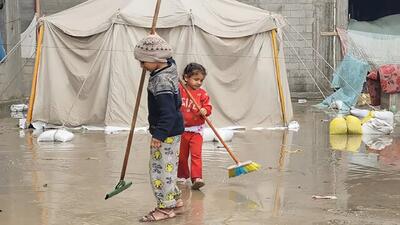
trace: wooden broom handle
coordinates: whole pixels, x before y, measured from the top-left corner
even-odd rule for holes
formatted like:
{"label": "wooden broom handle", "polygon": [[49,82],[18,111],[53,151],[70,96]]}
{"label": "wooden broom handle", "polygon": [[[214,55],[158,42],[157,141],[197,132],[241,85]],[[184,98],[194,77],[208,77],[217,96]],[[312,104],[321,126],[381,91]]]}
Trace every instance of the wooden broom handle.
{"label": "wooden broom handle", "polygon": [[[228,146],[219,134],[218,132],[211,122],[205,115],[201,114],[207,123],[219,140],[223,145],[228,152],[232,159],[238,164],[240,163],[239,161]],[[198,109],[199,110],[201,109],[200,105],[197,103],[186,86],[186,85],[181,79],[179,80],[186,93],[187,93],[190,99],[195,105]]]}
{"label": "wooden broom handle", "polygon": [[[146,71],[147,70],[143,69],[142,72],[140,80],[139,87],[136,100],[133,116],[132,115],[131,127],[127,143],[124,159],[123,166],[121,172],[120,180],[124,179],[129,158],[130,151],[133,138],[134,131],[137,119],[140,103],[142,93],[145,79]],[[151,30],[150,34],[155,34],[156,26],[158,18],[161,2],[161,0],[157,0],[157,1],[153,18]]]}

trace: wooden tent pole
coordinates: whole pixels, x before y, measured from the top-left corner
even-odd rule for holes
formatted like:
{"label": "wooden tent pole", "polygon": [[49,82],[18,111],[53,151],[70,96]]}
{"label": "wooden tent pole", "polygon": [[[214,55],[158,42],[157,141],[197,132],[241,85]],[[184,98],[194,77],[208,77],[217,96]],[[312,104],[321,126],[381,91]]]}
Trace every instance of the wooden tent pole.
{"label": "wooden tent pole", "polygon": [[36,50],[36,54],[34,68],[32,81],[31,88],[31,92],[29,100],[29,106],[28,110],[26,124],[28,128],[30,124],[31,125],[32,120],[32,116],[33,110],[36,94],[36,90],[37,80],[38,76],[41,53],[43,36],[43,24],[41,24],[39,28],[39,32]]}
{"label": "wooden tent pole", "polygon": [[41,8],[40,4],[40,0],[35,0],[35,11],[37,15],[38,18],[40,18],[41,14],[41,9],[39,8]]}
{"label": "wooden tent pole", "polygon": [[279,95],[281,111],[282,119],[284,126],[287,126],[286,109],[285,99],[284,96],[281,79],[281,73],[280,69],[279,56],[278,52],[279,52],[277,44],[277,30],[275,29],[274,28],[271,32],[272,39],[272,43],[274,58],[275,72]]}

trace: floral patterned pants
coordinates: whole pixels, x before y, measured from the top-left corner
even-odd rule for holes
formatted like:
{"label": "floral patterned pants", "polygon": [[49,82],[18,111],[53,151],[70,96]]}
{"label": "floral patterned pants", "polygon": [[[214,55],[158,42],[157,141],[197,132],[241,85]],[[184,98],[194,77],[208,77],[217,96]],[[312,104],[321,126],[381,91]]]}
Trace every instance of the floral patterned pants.
{"label": "floral patterned pants", "polygon": [[180,142],[180,135],[177,136],[169,137],[162,143],[160,148],[151,148],[151,152],[149,164],[150,168],[150,180],[157,203],[157,208],[172,208],[176,206],[176,202],[180,197],[180,191],[176,184]]}

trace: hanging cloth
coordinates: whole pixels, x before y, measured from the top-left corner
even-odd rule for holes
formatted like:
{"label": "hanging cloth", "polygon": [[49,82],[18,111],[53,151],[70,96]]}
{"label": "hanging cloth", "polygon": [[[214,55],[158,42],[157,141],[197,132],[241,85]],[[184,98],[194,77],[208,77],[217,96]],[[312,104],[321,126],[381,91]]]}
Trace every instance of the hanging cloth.
{"label": "hanging cloth", "polygon": [[4,57],[5,59],[6,54],[5,50],[3,46],[3,40],[1,36],[1,32],[0,35],[0,61],[3,61]]}
{"label": "hanging cloth", "polygon": [[338,101],[342,101],[343,105],[339,110],[344,112],[348,112],[352,106],[354,106],[357,101],[358,97],[362,91],[363,85],[366,80],[367,73],[370,67],[366,61],[360,60],[355,58],[351,55],[347,54],[342,61],[337,70],[334,74],[333,82],[331,83],[336,83],[339,89],[317,106],[323,108],[331,107],[332,103]]}

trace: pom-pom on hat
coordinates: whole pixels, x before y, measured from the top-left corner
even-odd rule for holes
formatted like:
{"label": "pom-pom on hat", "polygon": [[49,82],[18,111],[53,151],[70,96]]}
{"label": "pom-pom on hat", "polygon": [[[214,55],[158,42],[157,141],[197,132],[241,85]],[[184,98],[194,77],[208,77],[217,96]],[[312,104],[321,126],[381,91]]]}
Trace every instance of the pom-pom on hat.
{"label": "pom-pom on hat", "polygon": [[143,39],[139,41],[135,47],[134,52],[135,59],[142,62],[167,62],[167,59],[171,57],[172,55],[172,49],[170,45],[162,38],[156,34],[152,34]]}

